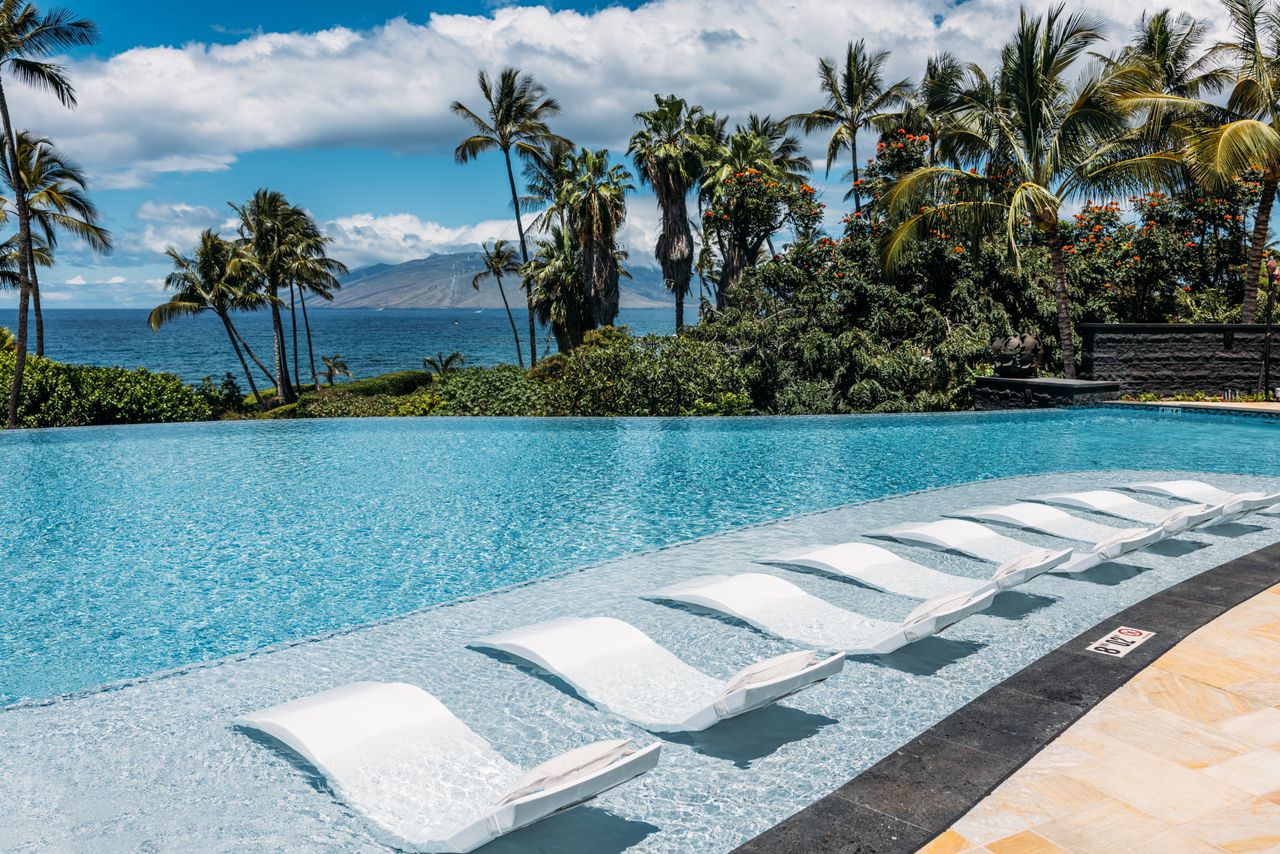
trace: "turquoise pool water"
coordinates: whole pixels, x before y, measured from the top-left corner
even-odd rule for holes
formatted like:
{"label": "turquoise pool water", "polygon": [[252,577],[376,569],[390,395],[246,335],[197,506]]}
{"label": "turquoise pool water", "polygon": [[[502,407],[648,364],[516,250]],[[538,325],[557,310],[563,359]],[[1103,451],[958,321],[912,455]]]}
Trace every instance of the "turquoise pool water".
{"label": "turquoise pool water", "polygon": [[439,419],[235,423],[26,432],[0,435],[0,470],[7,480],[0,524],[0,703],[58,694],[366,622],[672,542],[782,516],[930,487],[1008,475],[1071,470],[1154,468],[1280,475],[1280,421],[1120,410],[1070,412],[713,420],[529,420]]}

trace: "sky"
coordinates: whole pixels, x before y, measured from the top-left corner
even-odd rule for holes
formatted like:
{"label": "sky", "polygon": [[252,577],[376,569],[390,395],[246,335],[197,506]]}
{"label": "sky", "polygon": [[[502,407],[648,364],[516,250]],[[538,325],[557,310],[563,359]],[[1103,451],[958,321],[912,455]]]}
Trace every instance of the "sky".
{"label": "sky", "polygon": [[[101,43],[63,57],[77,90],[79,106],[66,111],[49,95],[5,81],[15,125],[47,136],[90,175],[90,190],[117,247],[101,258],[65,238],[56,269],[42,273],[42,296],[49,307],[150,307],[162,300],[167,246],[188,251],[204,227],[232,232],[230,202],[241,203],[261,187],[277,189],[309,210],[333,240],[332,253],[352,268],[476,248],[481,240],[516,236],[500,155],[458,166],[451,153],[468,129],[447,108],[454,99],[477,107],[476,72],[512,64],[536,76],[564,106],[553,128],[580,144],[608,148],[622,160],[636,112],[650,107],[654,93],[675,93],[738,121],[751,112],[780,116],[817,107],[816,61],[842,52],[848,41],[863,37],[873,49],[891,50],[888,79],[916,78],[928,56],[941,50],[987,65],[1017,20],[1018,0],[654,0],[646,3],[340,0],[222,0],[218,3],[177,3],[146,0],[61,0],[102,29]],[[621,237],[636,264],[651,264],[658,215],[652,195],[636,193]],[[1111,32],[1122,41],[1145,3],[1096,0],[1088,6],[1114,23]],[[1170,0],[1168,5],[1219,24],[1223,16],[1214,0]],[[818,168],[817,183],[837,220],[841,191]],[[805,142],[820,163],[823,140],[815,136]],[[1029,0],[1038,12],[1048,0]]]}

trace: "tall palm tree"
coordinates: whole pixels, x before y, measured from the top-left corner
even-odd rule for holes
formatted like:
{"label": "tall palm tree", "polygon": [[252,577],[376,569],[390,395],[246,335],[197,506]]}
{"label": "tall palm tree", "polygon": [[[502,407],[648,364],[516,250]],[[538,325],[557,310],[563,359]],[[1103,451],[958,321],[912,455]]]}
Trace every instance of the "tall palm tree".
{"label": "tall palm tree", "polygon": [[209,229],[202,233],[193,257],[187,257],[170,247],[166,253],[175,267],[165,280],[165,287],[176,292],[170,299],[153,309],[149,317],[149,325],[155,332],[172,320],[211,311],[219,318],[243,370],[259,409],[267,409],[246,360],[246,353],[273,383],[278,384],[264,365],[253,353],[231,320],[231,312],[238,310],[256,310],[274,298],[245,286],[246,282],[235,273],[236,266],[233,262],[238,252],[238,247]]}
{"label": "tall palm tree", "polygon": [[800,141],[786,132],[787,126],[785,122],[773,120],[771,116],[750,113],[747,123],[736,125],[736,133],[754,134],[764,140],[772,166],[772,172],[782,183],[801,184],[806,182],[812,169],[812,160],[803,154]]}
{"label": "tall palm tree", "polygon": [[524,364],[518,332],[503,285],[503,277],[508,274],[520,274],[522,267],[516,260],[515,252],[507,240],[497,239],[491,246],[482,243],[482,269],[472,279],[472,288],[479,290],[481,283],[488,278],[492,278],[496,281],[512,330],[519,367],[523,368]]}
{"label": "tall palm tree", "polygon": [[655,94],[655,109],[636,113],[634,118],[643,125],[630,138],[628,152],[633,158],[641,183],[653,187],[662,219],[662,223],[654,253],[662,271],[666,288],[674,294],[676,301],[676,331],[680,331],[684,324],[684,302],[689,292],[693,269],[694,245],[687,204],[688,195],[701,179],[705,157],[716,141],[705,133],[705,111],[699,106],[689,106],[684,100],[673,95],[664,97]]}
{"label": "tall palm tree", "polygon": [[329,387],[334,387],[334,382],[336,377],[343,377],[352,378],[353,375],[342,354],[335,354],[331,356],[322,356],[322,362],[325,369],[323,373]]}
{"label": "tall palm tree", "polygon": [[[35,324],[36,356],[44,356],[44,330],[37,267],[51,265],[53,252],[57,249],[59,232],[65,231],[81,239],[95,251],[108,253],[113,245],[109,232],[99,225],[99,213],[86,194],[86,178],[78,167],[56,149],[48,139],[23,131],[17,134],[17,163],[20,171],[16,180],[10,169],[9,158],[0,159],[0,180],[10,189],[0,201],[0,209],[16,212],[19,194],[23,197],[33,229],[38,233],[32,236],[30,249],[32,254],[28,259],[29,287]],[[36,243],[49,258],[50,264],[38,263]]]}
{"label": "tall palm tree", "polygon": [[1219,92],[1231,83],[1232,76],[1220,63],[1213,53],[1203,50],[1207,34],[1207,24],[1186,13],[1175,14],[1168,8],[1151,13],[1143,12],[1136,23],[1130,41],[1108,62],[1130,67],[1146,74],[1149,88],[1173,96],[1185,98],[1199,98]]}
{"label": "tall palm tree", "polygon": [[551,327],[559,352],[566,353],[582,343],[584,332],[595,327],[590,300],[583,283],[581,254],[573,234],[566,226],[552,225],[547,238],[537,241],[533,258],[524,268],[524,275],[531,288],[533,308],[540,322]]}
{"label": "tall palm tree", "polygon": [[298,353],[296,316],[293,311],[293,297],[295,289],[303,317],[309,361],[311,384],[319,392],[319,375],[316,369],[313,339],[306,302],[307,292],[327,301],[333,300],[333,292],[341,288],[339,277],[349,272],[345,265],[327,255],[327,248],[332,239],[323,235],[317,223],[304,209],[295,206],[289,243],[290,253],[286,263],[290,286],[291,321],[293,326],[294,350],[293,354],[295,379],[298,375],[300,358]]}
{"label": "tall palm tree", "polygon": [[852,194],[857,212],[861,210],[857,138],[859,131],[873,126],[879,119],[906,104],[912,86],[906,79],[886,85],[883,76],[883,69],[890,55],[888,51],[870,53],[861,39],[848,44],[843,64],[838,68],[834,60],[827,58],[820,59],[818,72],[820,89],[825,99],[824,105],[809,112],[789,116],[785,121],[788,125],[798,125],[806,133],[832,129],[827,148],[826,168],[829,175],[832,166],[844,151],[849,151],[852,161]]}
{"label": "tall palm tree", "polygon": [[1246,171],[1260,169],[1262,185],[1245,275],[1242,321],[1249,324],[1256,320],[1257,298],[1262,258],[1268,237],[1270,219],[1280,178],[1280,13],[1265,0],[1222,0],[1231,20],[1231,40],[1214,46],[1214,56],[1231,61],[1232,85],[1225,109],[1196,100],[1191,96],[1158,95],[1145,99],[1153,107],[1167,106],[1213,118],[1186,135],[1187,165],[1197,180],[1210,187],[1222,186]]}
{"label": "tall palm tree", "polygon": [[1065,15],[1062,4],[1051,7],[1041,19],[1023,10],[1016,35],[1003,49],[997,74],[990,80],[978,66],[969,67],[970,80],[945,131],[958,157],[972,165],[969,171],[953,166],[925,166],[898,179],[887,193],[886,206],[897,223],[883,249],[886,264],[892,266],[904,259],[906,247],[932,229],[1003,234],[1016,258],[1023,223],[1040,235],[1051,256],[1064,374],[1075,377],[1073,331],[1059,218],[1064,204],[1094,188],[1148,185],[1167,180],[1177,159],[1166,155],[1136,155],[1135,134],[1127,125],[1128,112],[1116,95],[1120,71],[1115,65],[1077,79],[1078,61],[1104,36],[1102,20],[1080,13]]}
{"label": "tall palm tree", "polygon": [[[69,11],[57,9],[42,14],[34,4],[17,0],[0,0],[0,127],[4,134],[4,155],[12,174],[18,174],[16,130],[10,113],[5,83],[11,79],[54,94],[63,106],[74,109],[76,102],[75,92],[63,67],[47,59],[68,48],[95,44],[98,38],[97,26],[90,21],[76,18]],[[15,361],[7,417],[7,428],[17,427],[17,413],[27,353],[27,332],[33,250],[30,211],[19,193],[15,200],[19,223],[19,299]]]}
{"label": "tall palm tree", "polygon": [[618,261],[616,236],[626,217],[626,193],[634,189],[631,173],[621,164],[610,165],[608,149],[594,151],[583,148],[573,159],[573,179],[565,186],[564,201],[569,225],[581,252],[584,285],[590,297],[593,316],[597,326],[611,326],[619,310],[621,268]]}
{"label": "tall palm tree", "polygon": [[[511,157],[513,151],[526,162],[557,142],[567,142],[551,132],[546,121],[560,112],[560,106],[533,77],[511,67],[502,69],[495,82],[483,69],[478,76],[479,88],[486,105],[481,115],[456,100],[451,105],[451,110],[470,124],[474,132],[455,148],[455,159],[460,163],[466,163],[489,151],[500,151],[504,158],[520,243],[522,262],[530,260]],[[530,365],[536,365],[536,336],[534,316],[530,304],[529,311]]]}
{"label": "tall palm tree", "polygon": [[902,128],[911,134],[929,136],[929,163],[937,162],[940,155],[938,143],[942,135],[942,128],[951,112],[956,109],[958,97],[965,77],[966,67],[958,58],[947,51],[928,57],[920,83],[915,87],[900,112],[885,117],[886,128]]}

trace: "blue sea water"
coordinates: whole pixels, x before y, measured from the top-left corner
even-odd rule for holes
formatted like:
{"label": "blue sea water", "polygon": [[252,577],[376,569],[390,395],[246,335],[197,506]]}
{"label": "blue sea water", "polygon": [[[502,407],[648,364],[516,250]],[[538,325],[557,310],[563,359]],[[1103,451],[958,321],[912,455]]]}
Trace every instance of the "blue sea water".
{"label": "blue sea water", "polygon": [[[484,366],[516,362],[514,342],[506,313],[499,309],[446,309],[396,310],[316,309],[309,311],[318,370],[324,370],[319,358],[341,352],[356,377],[367,377],[402,369],[421,369],[424,356],[461,351],[468,365]],[[46,311],[46,356],[73,363],[136,367],[175,373],[194,384],[206,375],[218,379],[231,370],[243,387],[246,383],[220,321],[209,314],[181,319],[153,333],[147,324],[147,309],[52,309]],[[265,364],[271,364],[270,313],[258,312],[233,317],[238,329]],[[670,334],[674,328],[674,310],[658,309],[623,310],[617,320],[637,333]],[[537,341],[540,354],[555,353],[555,343],[548,329],[539,328]],[[527,362],[527,311],[513,311]],[[299,345],[302,353],[301,376],[308,375],[305,336],[299,316]],[[290,324],[286,315],[286,336],[292,341]]]}
{"label": "blue sea water", "polygon": [[782,516],[935,486],[1023,473],[1126,468],[1161,468],[1280,475],[1280,421],[1142,412],[1084,410],[1004,414],[728,419],[389,419],[191,424],[14,432],[0,435],[0,464],[6,500],[0,504],[0,702],[57,694],[382,618],[661,545]]}

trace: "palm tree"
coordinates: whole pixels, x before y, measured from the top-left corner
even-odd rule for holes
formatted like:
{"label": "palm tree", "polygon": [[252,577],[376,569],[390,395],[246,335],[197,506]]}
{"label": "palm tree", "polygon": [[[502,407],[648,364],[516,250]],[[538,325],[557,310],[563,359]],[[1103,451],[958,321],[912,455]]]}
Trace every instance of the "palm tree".
{"label": "palm tree", "polygon": [[[44,332],[37,266],[52,266],[52,256],[57,247],[59,231],[66,231],[81,239],[94,250],[100,252],[110,251],[112,244],[109,232],[98,224],[99,213],[86,194],[86,179],[82,171],[56,149],[48,139],[23,131],[17,134],[17,163],[20,170],[17,181],[10,170],[8,157],[0,161],[0,177],[11,193],[0,200],[0,209],[17,211],[17,196],[23,196],[30,222],[38,234],[32,236],[30,249],[32,254],[28,259],[29,287],[35,324],[36,356],[44,356]],[[36,258],[40,250],[49,257],[47,265]]]}
{"label": "palm tree", "polygon": [[888,51],[869,53],[862,39],[848,44],[843,65],[838,70],[834,60],[827,58],[820,59],[818,72],[820,89],[825,97],[824,105],[812,111],[793,115],[784,120],[788,125],[799,125],[806,134],[819,130],[833,129],[827,147],[826,169],[829,175],[832,166],[845,150],[851,154],[853,184],[851,190],[856,210],[861,212],[857,139],[859,131],[872,126],[883,117],[906,103],[911,90],[910,81],[902,80],[885,86],[883,68],[890,55]]}
{"label": "palm tree", "polygon": [[608,151],[604,149],[593,151],[583,148],[573,159],[573,177],[564,190],[564,203],[568,223],[580,250],[584,285],[590,299],[594,321],[598,326],[611,326],[616,318],[619,306],[619,280],[621,273],[617,252],[616,236],[626,217],[626,193],[634,189],[631,174],[620,164],[610,165]]}
{"label": "palm tree", "polygon": [[567,142],[557,141],[527,160],[523,169],[526,192],[520,199],[521,210],[538,213],[530,224],[530,230],[549,233],[552,228],[566,226],[564,208],[559,204],[564,188],[572,177],[572,159],[575,151]]}
{"label": "palm tree", "polygon": [[1215,46],[1213,55],[1233,61],[1232,86],[1225,109],[1196,100],[1191,95],[1180,97],[1155,93],[1144,101],[1155,107],[1167,106],[1214,117],[1212,121],[1186,135],[1186,162],[1197,181],[1210,187],[1222,186],[1254,168],[1261,171],[1261,191],[1245,275],[1242,322],[1255,322],[1261,263],[1269,232],[1269,223],[1280,177],[1280,14],[1264,0],[1222,0],[1230,17],[1232,40]]}
{"label": "palm tree", "polygon": [[516,260],[514,250],[506,240],[498,239],[493,242],[492,246],[481,244],[483,256],[481,270],[472,278],[472,285],[475,290],[479,290],[482,282],[488,278],[493,278],[497,283],[512,330],[518,362],[522,369],[524,365],[518,332],[502,282],[504,275],[521,272],[521,266]]}
{"label": "palm tree", "polygon": [[15,348],[15,340],[11,331],[6,327],[0,327],[0,352],[7,353],[14,352]]}
{"label": "palm tree", "polygon": [[693,269],[694,245],[687,204],[688,193],[701,180],[704,157],[716,141],[705,134],[705,113],[700,106],[690,107],[684,100],[673,95],[663,97],[655,94],[655,109],[636,113],[634,118],[643,125],[630,139],[628,152],[633,158],[641,182],[653,188],[662,219],[662,224],[654,253],[663,273],[665,287],[676,296],[676,331],[680,331],[684,324],[684,301],[689,292]]}
{"label": "palm tree", "polygon": [[352,378],[353,375],[344,359],[342,354],[335,354],[331,356],[322,356],[322,362],[325,368],[324,373],[325,378],[329,387],[334,387],[334,382],[336,377],[343,377]]}
{"label": "palm tree", "polygon": [[266,409],[245,357],[246,353],[275,385],[277,381],[251,350],[232,322],[230,315],[234,310],[256,310],[274,298],[245,286],[244,280],[235,272],[238,247],[209,229],[202,233],[193,258],[185,257],[172,247],[166,252],[175,268],[165,279],[165,287],[176,292],[169,300],[153,309],[149,317],[149,324],[154,332],[174,319],[211,311],[221,320],[229,340],[238,359],[260,410]]}
{"label": "palm tree", "polygon": [[[74,108],[76,104],[75,92],[63,67],[46,59],[68,48],[93,45],[98,39],[97,27],[92,22],[76,18],[66,10],[58,9],[42,14],[33,4],[19,0],[0,0],[0,122],[4,135],[4,155],[12,175],[21,173],[17,160],[18,150],[15,127],[9,110],[5,80],[10,76],[20,82],[53,93],[64,107]],[[31,261],[33,254],[30,210],[21,194],[17,194],[15,201],[19,222],[19,299],[15,361],[7,417],[7,428],[17,427],[17,413],[27,353],[27,315],[31,291]]]}
{"label": "palm tree", "polygon": [[[498,150],[504,157],[523,261],[528,262],[529,254],[511,158],[512,150],[526,162],[557,142],[567,142],[550,131],[547,120],[560,112],[560,106],[532,76],[524,74],[515,68],[507,67],[500,72],[496,84],[484,70],[478,74],[479,87],[486,105],[483,116],[456,100],[451,105],[451,110],[472,125],[474,133],[459,144],[455,150],[455,159],[460,163],[466,163],[489,151]],[[531,366],[536,365],[536,335],[532,306],[529,306],[529,335]]]}
{"label": "palm tree", "polygon": [[978,66],[970,66],[968,83],[944,132],[957,156],[972,164],[969,171],[953,166],[925,166],[898,179],[887,193],[886,206],[898,224],[886,241],[883,258],[890,267],[902,262],[907,245],[932,229],[1003,234],[1016,258],[1023,224],[1039,234],[1048,248],[1053,270],[1064,374],[1075,377],[1073,332],[1059,219],[1063,205],[1092,188],[1134,186],[1167,180],[1176,159],[1166,155],[1135,155],[1135,134],[1127,125],[1128,113],[1116,96],[1118,67],[1110,66],[1076,81],[1077,62],[1103,35],[1102,20],[1080,13],[1064,15],[1063,5],[1055,5],[1040,19],[1023,10],[1018,31],[1002,51],[999,71],[991,81]]}
{"label": "palm tree", "polygon": [[566,353],[582,343],[584,333],[595,326],[589,297],[584,286],[582,275],[581,253],[572,232],[566,226],[552,226],[547,238],[537,242],[533,259],[524,268],[524,275],[531,287],[533,308],[540,322],[551,327],[559,352]]}
{"label": "palm tree", "polygon": [[939,155],[938,143],[943,126],[951,112],[956,109],[960,90],[965,77],[966,67],[958,58],[948,52],[943,52],[928,58],[920,83],[912,91],[907,101],[900,112],[885,117],[886,128],[902,128],[911,134],[928,136],[929,140],[929,160],[931,164],[937,162]]}
{"label": "palm tree", "polygon": [[316,392],[320,389],[319,377],[316,368],[313,340],[306,303],[307,292],[327,301],[333,300],[333,292],[342,286],[338,277],[348,273],[347,266],[327,256],[326,248],[333,240],[323,235],[313,218],[304,209],[295,207],[289,245],[291,251],[287,263],[290,287],[290,304],[294,348],[293,352],[295,379],[298,375],[300,358],[298,352],[296,315],[293,308],[293,301],[295,288],[303,317],[307,344],[311,382]]}
{"label": "palm tree", "polygon": [[797,138],[786,133],[786,124],[767,115],[763,116],[753,113],[749,113],[747,124],[738,124],[735,129],[737,133],[753,134],[764,140],[772,167],[770,172],[783,183],[803,184],[808,180],[808,176],[812,169],[812,160],[803,154],[801,144]]}
{"label": "palm tree", "polygon": [[463,355],[459,352],[455,351],[447,356],[440,351],[433,357],[427,357],[423,359],[423,366],[442,384],[447,382],[449,376],[457,370],[465,361]]}

